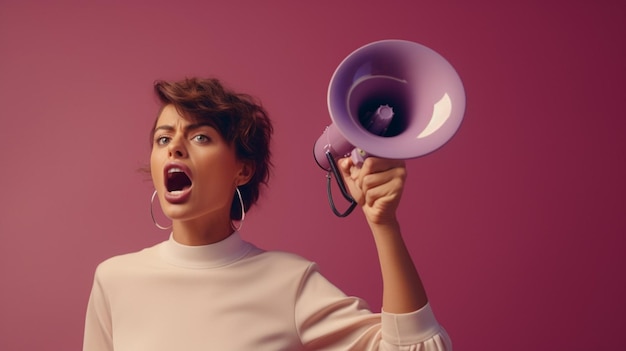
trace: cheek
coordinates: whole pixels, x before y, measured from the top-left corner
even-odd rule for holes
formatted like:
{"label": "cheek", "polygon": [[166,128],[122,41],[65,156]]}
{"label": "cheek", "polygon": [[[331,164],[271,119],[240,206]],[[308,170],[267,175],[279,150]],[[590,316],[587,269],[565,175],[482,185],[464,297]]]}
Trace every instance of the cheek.
{"label": "cheek", "polygon": [[152,180],[155,187],[156,189],[157,185],[162,185],[163,182],[161,181],[162,175],[161,167],[157,156],[153,153],[151,153],[150,162],[150,171]]}

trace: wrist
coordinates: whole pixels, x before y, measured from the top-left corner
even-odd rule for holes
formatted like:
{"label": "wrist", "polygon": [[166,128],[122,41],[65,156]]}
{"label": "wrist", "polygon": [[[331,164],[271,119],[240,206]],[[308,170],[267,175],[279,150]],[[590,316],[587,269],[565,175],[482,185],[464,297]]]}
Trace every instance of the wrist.
{"label": "wrist", "polygon": [[378,236],[399,235],[400,233],[400,225],[396,217],[394,216],[388,218],[378,218],[375,220],[368,220],[369,227],[372,232],[374,236]]}

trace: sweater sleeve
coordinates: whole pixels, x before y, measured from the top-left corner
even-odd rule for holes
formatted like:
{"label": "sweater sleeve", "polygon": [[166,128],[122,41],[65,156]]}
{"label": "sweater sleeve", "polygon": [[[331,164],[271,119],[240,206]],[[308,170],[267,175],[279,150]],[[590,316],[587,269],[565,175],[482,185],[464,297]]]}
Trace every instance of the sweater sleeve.
{"label": "sweater sleeve", "polygon": [[97,269],[87,307],[85,325],[83,344],[83,351],[113,351],[112,328],[110,309],[100,278],[99,269]]}
{"label": "sweater sleeve", "polygon": [[347,296],[320,274],[315,264],[311,264],[303,277],[295,302],[295,321],[302,343],[307,350],[347,350],[418,351],[452,351],[451,341],[444,329],[440,326],[428,304],[419,310],[407,314],[372,313],[363,300]]}

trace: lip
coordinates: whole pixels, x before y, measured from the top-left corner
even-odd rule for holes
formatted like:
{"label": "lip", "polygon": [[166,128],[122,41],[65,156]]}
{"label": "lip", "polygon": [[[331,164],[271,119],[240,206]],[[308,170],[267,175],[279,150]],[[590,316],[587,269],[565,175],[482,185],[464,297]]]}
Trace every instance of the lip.
{"label": "lip", "polygon": [[167,178],[169,170],[176,168],[181,169],[187,176],[192,181],[192,185],[185,189],[180,191],[172,192],[167,191],[167,184],[164,185],[165,190],[164,195],[165,200],[172,204],[180,204],[185,202],[189,199],[193,185],[193,180],[191,171],[188,166],[183,163],[177,162],[168,162],[165,166],[163,172],[164,178],[164,183],[166,183]]}

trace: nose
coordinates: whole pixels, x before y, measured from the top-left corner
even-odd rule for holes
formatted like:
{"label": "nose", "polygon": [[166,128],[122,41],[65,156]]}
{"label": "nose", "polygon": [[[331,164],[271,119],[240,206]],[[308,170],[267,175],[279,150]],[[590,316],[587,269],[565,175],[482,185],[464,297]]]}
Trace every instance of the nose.
{"label": "nose", "polygon": [[183,138],[179,136],[177,136],[172,139],[168,145],[168,150],[170,159],[171,158],[186,158],[187,156],[187,151],[184,142]]}

